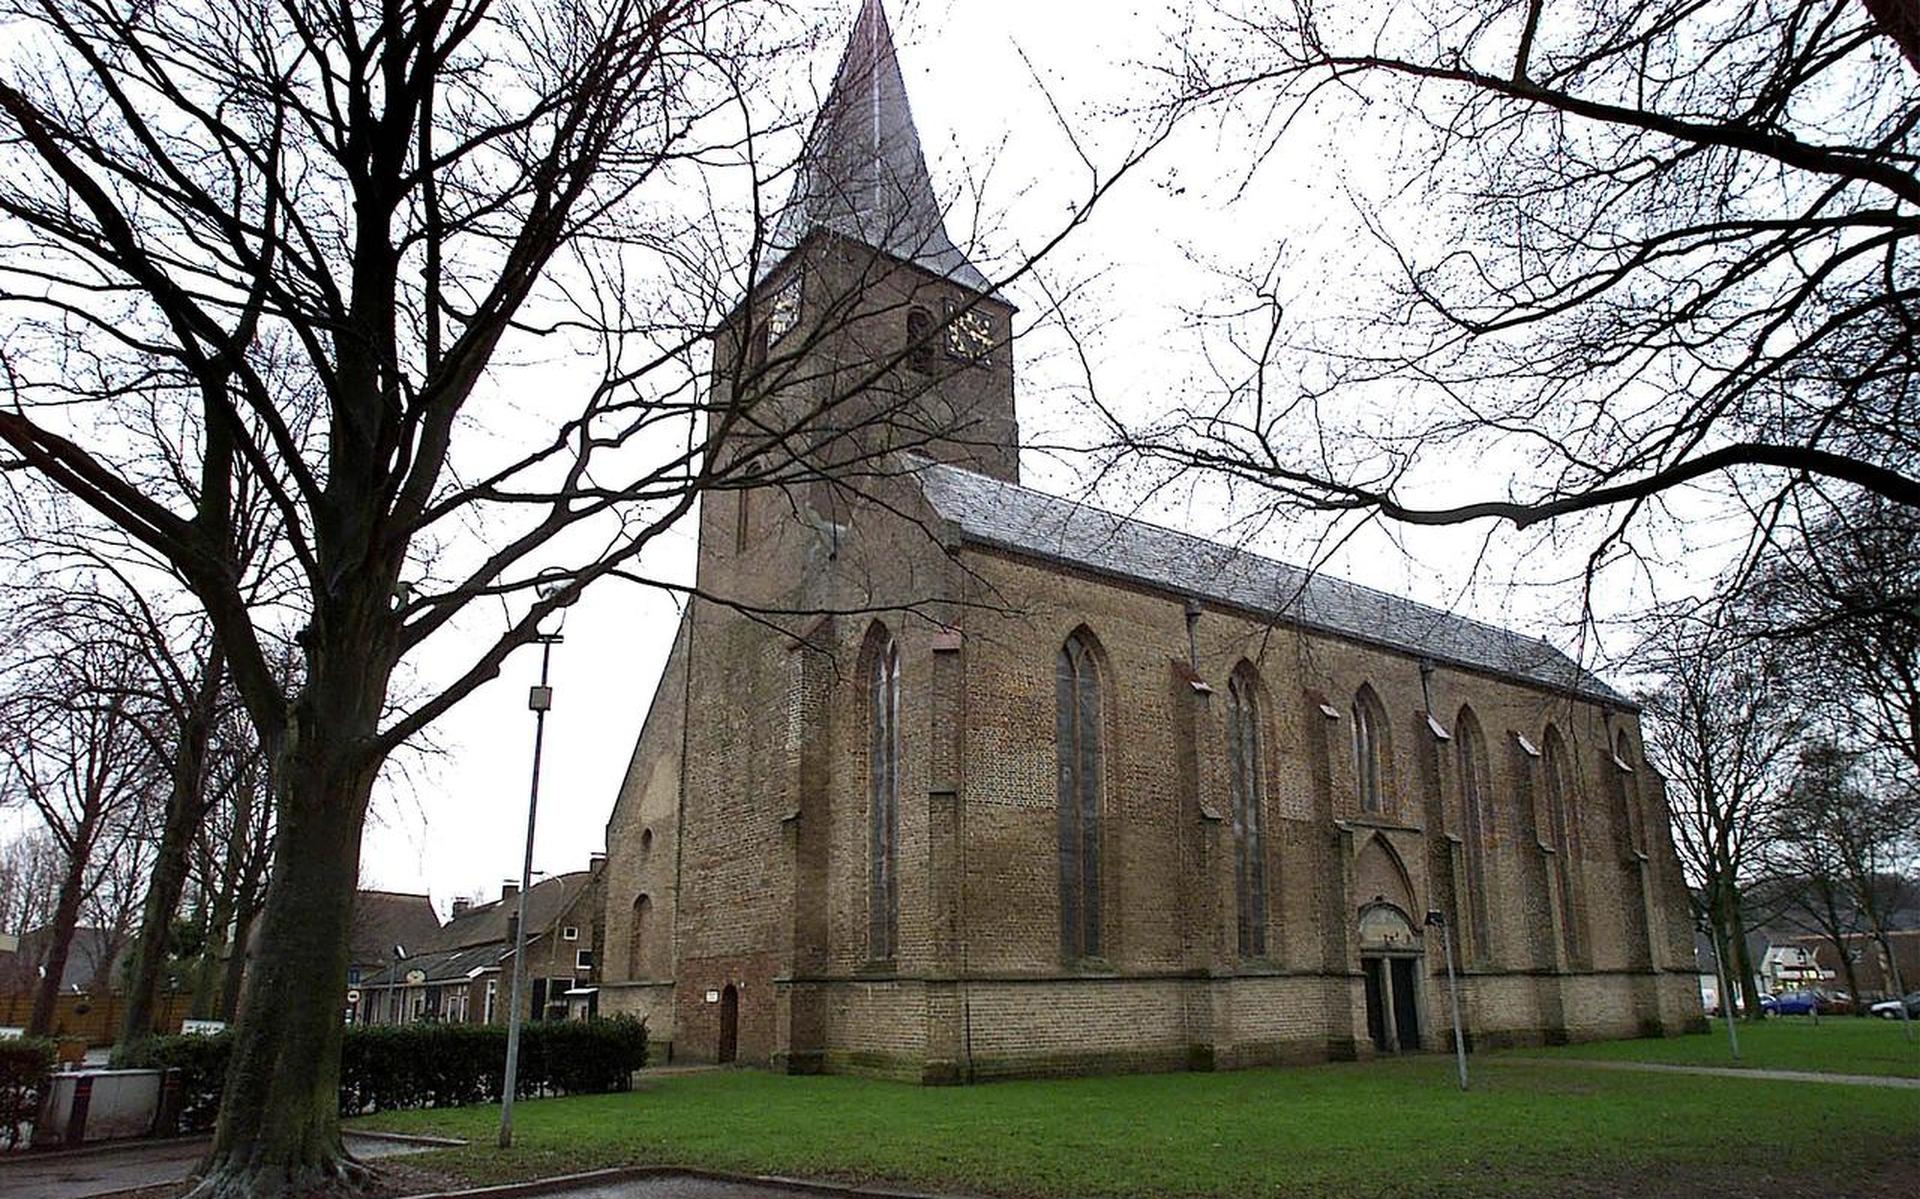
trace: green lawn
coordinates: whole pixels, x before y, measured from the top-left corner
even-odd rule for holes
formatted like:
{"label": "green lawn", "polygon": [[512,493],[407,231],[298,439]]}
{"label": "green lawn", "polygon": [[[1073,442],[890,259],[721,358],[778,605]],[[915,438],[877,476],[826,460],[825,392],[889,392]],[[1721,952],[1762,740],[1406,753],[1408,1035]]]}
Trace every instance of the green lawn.
{"label": "green lawn", "polygon": [[[1822,1017],[1816,1025],[1809,1017],[1768,1018],[1757,1024],[1742,1023],[1737,1029],[1743,1067],[1911,1077],[1920,1077],[1920,1029],[1914,1042],[1905,1040],[1900,1022],[1874,1018]],[[1724,1023],[1711,1019],[1711,1035],[1592,1043],[1518,1052],[1530,1056],[1721,1066],[1733,1066]]]}
{"label": "green lawn", "polygon": [[[1451,1059],[1437,1055],[1402,1061],[1211,1074],[1180,1074],[1008,1083],[938,1089],[844,1077],[793,1078],[746,1070],[659,1077],[633,1094],[542,1100],[516,1106],[517,1147],[504,1153],[492,1148],[497,1107],[385,1114],[363,1122],[366,1126],[467,1137],[469,1147],[408,1159],[466,1180],[484,1183],[642,1162],[890,1183],[937,1190],[1043,1196],[1442,1195],[1524,1194],[1630,1185],[1641,1195],[1682,1194],[1788,1162],[1810,1171],[1857,1169],[1912,1141],[1920,1126],[1920,1094],[1908,1090],[1544,1067],[1534,1062],[1481,1060],[1472,1093],[1454,1089]],[[1645,1183],[1649,1166],[1662,1178],[1689,1179],[1685,1190]]]}

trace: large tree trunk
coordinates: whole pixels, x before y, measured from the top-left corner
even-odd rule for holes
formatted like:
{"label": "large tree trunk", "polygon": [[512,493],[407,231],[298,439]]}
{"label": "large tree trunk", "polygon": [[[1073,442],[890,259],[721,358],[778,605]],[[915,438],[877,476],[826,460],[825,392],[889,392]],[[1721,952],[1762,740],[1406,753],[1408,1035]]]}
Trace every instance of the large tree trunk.
{"label": "large tree trunk", "polygon": [[186,882],[192,845],[206,817],[206,768],[212,729],[212,708],[217,699],[222,672],[217,654],[204,664],[176,743],[162,834],[131,957],[127,1002],[118,1039],[124,1050],[154,1035],[156,1001],[161,972],[166,960],[170,931]]}
{"label": "large tree trunk", "polygon": [[1731,954],[1740,973],[1739,984],[1746,1008],[1744,1017],[1752,1022],[1764,1019],[1765,1013],[1760,1001],[1760,990],[1747,940],[1744,918],[1740,910],[1737,888],[1729,884],[1727,891],[1730,909],[1730,922],[1734,938]]}
{"label": "large tree trunk", "polygon": [[[50,932],[50,941],[44,963],[44,974],[38,981],[27,1030],[29,1037],[44,1037],[52,1034],[54,1016],[62,979],[70,956],[71,946],[85,892],[85,875],[88,853],[77,848],[70,858],[62,882]],[[84,846],[90,842],[84,839],[77,842]]]}
{"label": "large tree trunk", "polygon": [[198,1199],[265,1199],[308,1195],[358,1186],[368,1173],[344,1154],[340,1137],[337,1096],[349,930],[363,823],[374,775],[373,769],[348,767],[355,738],[344,746],[297,745],[285,758],[273,875],[264,910],[262,936],[254,959],[210,1156],[193,1195]]}
{"label": "large tree trunk", "polygon": [[118,1038],[123,1051],[155,1034],[156,998],[172,925],[188,875],[188,854],[204,813],[196,784],[189,796],[182,796],[183,780],[176,780],[169,802],[152,878],[144,901],[140,927],[133,944],[126,1006]]}
{"label": "large tree trunk", "polygon": [[215,1012],[215,1017],[230,1024],[235,1020],[241,1002],[248,958],[248,947],[256,914],[250,907],[238,908],[235,918],[233,939],[228,948],[228,956],[222,967],[222,973]]}

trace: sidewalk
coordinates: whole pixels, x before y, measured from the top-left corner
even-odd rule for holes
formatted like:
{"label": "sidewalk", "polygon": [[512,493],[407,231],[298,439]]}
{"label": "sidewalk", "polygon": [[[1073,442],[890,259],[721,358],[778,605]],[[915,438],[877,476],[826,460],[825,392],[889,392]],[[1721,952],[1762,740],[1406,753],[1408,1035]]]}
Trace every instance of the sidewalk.
{"label": "sidewalk", "polygon": [[1583,1068],[1685,1074],[1703,1076],[1835,1084],[1858,1086],[1920,1090],[1920,1078],[1735,1067],[1723,1067],[1556,1057],[1511,1056],[1502,1059],[1503,1064],[1520,1063],[1567,1068]]}
{"label": "sidewalk", "polygon": [[[134,1141],[83,1149],[10,1155],[0,1162],[0,1194],[9,1199],[77,1199],[183,1181],[206,1153],[210,1138],[201,1136],[153,1141]],[[437,1146],[430,1143],[350,1132],[345,1134],[346,1147],[356,1158],[372,1159],[424,1152]]]}

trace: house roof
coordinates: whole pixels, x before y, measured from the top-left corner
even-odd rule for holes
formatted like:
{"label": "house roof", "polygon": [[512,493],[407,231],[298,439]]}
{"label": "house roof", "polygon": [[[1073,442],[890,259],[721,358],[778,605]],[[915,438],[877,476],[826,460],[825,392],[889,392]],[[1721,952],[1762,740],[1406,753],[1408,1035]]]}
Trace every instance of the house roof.
{"label": "house roof", "polygon": [[757,285],[816,228],[825,228],[974,289],[988,292],[989,282],[949,237],[913,120],[891,30],[880,0],[864,0],[833,82],[806,141],[790,198],[775,218],[766,255],[754,280]]}
{"label": "house roof", "polygon": [[[109,991],[121,985],[119,966],[130,948],[131,934],[116,939],[109,930],[85,925],[75,927],[59,986],[62,991],[94,989],[96,982]],[[50,947],[52,928],[43,926],[20,935],[18,949],[0,954],[0,989],[28,992],[38,985],[40,967]]]}
{"label": "house roof", "polygon": [[[518,909],[516,899],[479,905],[455,916],[442,927],[432,941],[421,946],[422,950],[447,950],[506,941],[508,936],[508,917]],[[550,927],[578,898],[592,880],[590,871],[577,871],[550,877],[535,884],[527,893],[527,927],[530,936]]]}
{"label": "house roof", "polygon": [[504,959],[510,956],[511,947],[502,940],[479,945],[425,952],[397,961],[360,982],[361,987],[376,987],[402,983],[415,971],[421,972],[425,983],[434,984],[464,980],[475,971],[496,967]]}
{"label": "house roof", "polygon": [[967,540],[1287,621],[1297,625],[1622,706],[1632,706],[1623,696],[1549,643],[1321,573],[952,466],[914,458],[914,472],[930,505]]}
{"label": "house roof", "polygon": [[412,950],[436,944],[441,930],[440,922],[427,895],[374,890],[357,891],[350,933],[350,961],[356,965],[383,964],[392,960],[395,945]]}

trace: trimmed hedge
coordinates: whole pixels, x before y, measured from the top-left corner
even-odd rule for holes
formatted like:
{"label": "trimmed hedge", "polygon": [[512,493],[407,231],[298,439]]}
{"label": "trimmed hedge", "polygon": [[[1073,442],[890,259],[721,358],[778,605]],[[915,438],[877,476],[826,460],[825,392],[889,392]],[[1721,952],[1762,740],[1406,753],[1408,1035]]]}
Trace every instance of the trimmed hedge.
{"label": "trimmed hedge", "polygon": [[[340,1075],[340,1109],[343,1115],[408,1108],[447,1107],[499,1101],[505,1062],[507,1033],[502,1025],[430,1024],[354,1027],[345,1030]],[[516,1091],[519,1097],[629,1090],[632,1073],[647,1063],[646,1024],[627,1015],[590,1020],[523,1024]],[[213,1126],[226,1076],[233,1035],[153,1037],[129,1057],[128,1067],[178,1069],[181,1073],[181,1131],[202,1130]]]}
{"label": "trimmed hedge", "polygon": [[50,1080],[56,1057],[56,1045],[52,1040],[41,1038],[19,1038],[0,1041],[0,1134],[6,1135],[8,1148],[18,1147],[22,1127],[35,1120]]}

